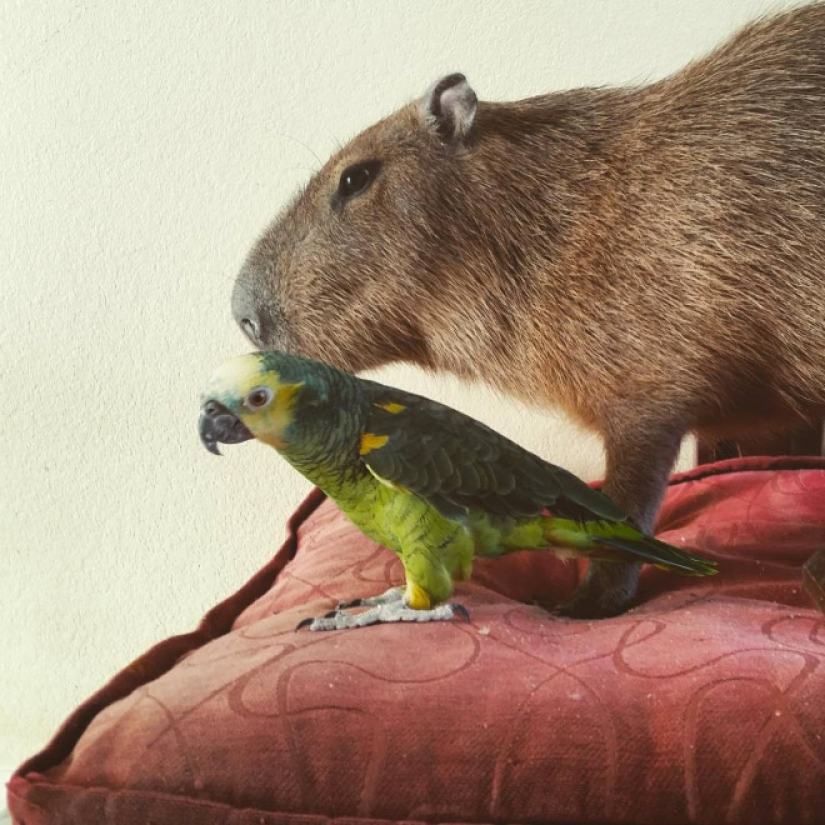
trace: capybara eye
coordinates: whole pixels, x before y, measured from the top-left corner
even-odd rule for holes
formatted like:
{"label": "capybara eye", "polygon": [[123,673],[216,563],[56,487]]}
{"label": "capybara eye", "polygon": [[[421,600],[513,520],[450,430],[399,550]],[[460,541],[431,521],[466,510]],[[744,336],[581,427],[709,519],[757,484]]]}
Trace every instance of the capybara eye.
{"label": "capybara eye", "polygon": [[343,200],[347,200],[363,193],[370,185],[376,176],[380,168],[380,163],[376,161],[368,161],[348,166],[341,174],[337,194]]}
{"label": "capybara eye", "polygon": [[256,387],[250,391],[246,398],[244,403],[246,407],[253,410],[262,408],[268,404],[272,399],[273,395],[271,390],[267,387]]}

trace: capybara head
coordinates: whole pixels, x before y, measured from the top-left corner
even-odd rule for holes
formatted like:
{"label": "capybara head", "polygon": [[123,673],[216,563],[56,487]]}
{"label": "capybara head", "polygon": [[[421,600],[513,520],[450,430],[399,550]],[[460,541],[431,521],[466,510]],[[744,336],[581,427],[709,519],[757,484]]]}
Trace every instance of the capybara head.
{"label": "capybara head", "polygon": [[255,345],[324,359],[355,372],[399,359],[428,365],[428,307],[444,316],[444,302],[467,300],[466,291],[448,286],[465,232],[456,232],[455,222],[466,222],[466,209],[462,208],[462,162],[471,152],[478,100],[462,75],[455,73],[438,81],[426,95],[362,132],[325,164],[295,201],[267,229],[249,255],[237,279],[232,300],[235,319]]}

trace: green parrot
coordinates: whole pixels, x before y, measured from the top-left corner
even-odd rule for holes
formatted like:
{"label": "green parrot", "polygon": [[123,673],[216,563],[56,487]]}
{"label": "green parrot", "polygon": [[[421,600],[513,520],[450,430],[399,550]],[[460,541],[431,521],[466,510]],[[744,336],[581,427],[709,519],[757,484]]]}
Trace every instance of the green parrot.
{"label": "green parrot", "polygon": [[[518,549],[553,550],[557,556],[646,563],[687,575],[714,575],[715,564],[650,537],[639,531],[613,502],[569,472],[547,462],[470,417],[432,400],[351,375],[325,363],[275,351],[251,353],[228,361],[215,372],[203,396],[199,425],[201,440],[208,450],[219,455],[218,443],[232,444],[255,438],[275,448],[297,470],[326,493],[362,533],[399,555],[405,571],[406,587],[340,605],[334,612],[300,623],[314,630],[344,629],[384,622],[446,620],[470,615],[460,604],[443,604],[453,594],[453,582],[469,578],[474,557],[498,557]],[[349,612],[352,607],[368,607],[364,612]]]}

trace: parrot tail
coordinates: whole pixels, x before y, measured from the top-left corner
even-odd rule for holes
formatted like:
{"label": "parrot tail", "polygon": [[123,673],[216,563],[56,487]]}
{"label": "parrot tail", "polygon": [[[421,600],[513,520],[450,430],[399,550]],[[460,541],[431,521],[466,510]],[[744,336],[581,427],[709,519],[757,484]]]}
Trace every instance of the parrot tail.
{"label": "parrot tail", "polygon": [[[715,575],[718,571],[716,563],[699,557],[651,537],[641,534],[639,538],[611,537],[593,536],[594,550],[587,554],[589,558],[608,561],[647,563],[662,569],[686,575],[700,576]],[[600,553],[602,547],[604,552]]]}

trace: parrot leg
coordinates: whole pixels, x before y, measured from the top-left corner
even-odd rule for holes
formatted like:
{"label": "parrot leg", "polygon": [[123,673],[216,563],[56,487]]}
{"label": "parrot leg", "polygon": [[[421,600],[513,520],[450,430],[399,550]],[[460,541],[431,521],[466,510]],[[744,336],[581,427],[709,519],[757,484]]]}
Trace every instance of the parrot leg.
{"label": "parrot leg", "polygon": [[469,611],[460,604],[444,604],[428,610],[419,610],[409,607],[400,599],[391,602],[377,605],[360,613],[347,613],[341,610],[333,611],[321,617],[304,619],[296,626],[296,631],[308,626],[311,631],[341,630],[386,623],[449,621],[458,617],[470,621]]}

